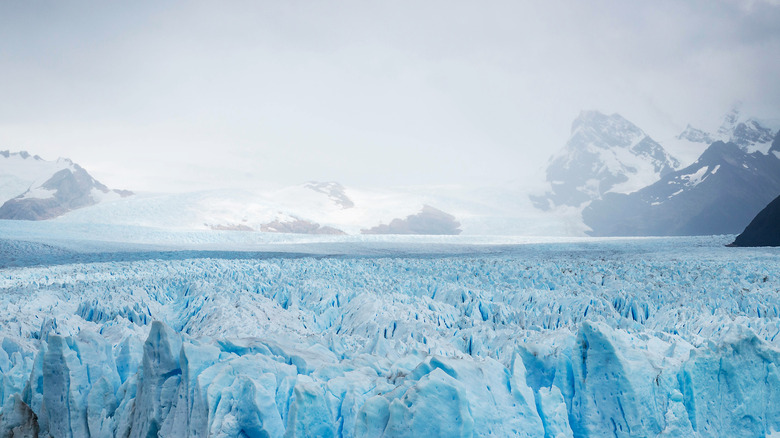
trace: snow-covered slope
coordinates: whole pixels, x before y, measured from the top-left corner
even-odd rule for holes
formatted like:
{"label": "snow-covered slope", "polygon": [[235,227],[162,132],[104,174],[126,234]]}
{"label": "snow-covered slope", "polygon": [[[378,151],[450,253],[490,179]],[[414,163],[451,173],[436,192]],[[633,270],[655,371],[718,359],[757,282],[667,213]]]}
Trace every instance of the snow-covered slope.
{"label": "snow-covered slope", "polygon": [[414,257],[415,246],[401,246],[378,257],[289,257],[204,253],[181,257],[151,251],[132,260],[50,265],[74,250],[16,240],[0,240],[0,254],[41,254],[44,265],[0,269],[0,298],[6,311],[0,314],[1,435],[77,437],[89,436],[236,437],[510,436],[531,437],[651,436],[678,437],[769,436],[780,428],[780,295],[780,254],[773,250],[724,248],[729,238],[676,238],[492,247],[454,255]]}
{"label": "snow-covered slope", "polygon": [[353,235],[398,221],[405,221],[424,212],[425,205],[453,216],[453,221],[461,223],[459,227],[430,227],[416,231],[432,233],[462,230],[463,234],[478,235],[585,235],[578,212],[543,212],[532,208],[522,189],[509,185],[502,187],[427,186],[377,189],[345,187],[335,182],[311,182],[274,190],[217,190],[193,193],[173,194],[139,194],[121,201],[98,205],[72,212],[57,219],[59,222],[75,224],[112,224],[184,230],[213,230],[278,231],[335,230]]}
{"label": "snow-covered slope", "polygon": [[395,218],[415,214],[423,208],[425,198],[399,192],[389,191],[367,191],[347,189],[335,183],[327,183],[328,190],[323,190],[324,183],[306,183],[275,190],[217,190],[179,194],[140,194],[122,201],[73,212],[58,219],[63,222],[135,225],[163,228],[190,229],[243,229],[257,231],[273,231],[269,228],[293,228],[305,222],[316,226],[327,227],[352,234],[359,234],[361,229],[388,222]]}
{"label": "snow-covered slope", "polygon": [[665,151],[663,147],[656,142],[635,125],[618,114],[606,115],[596,111],[585,111],[572,123],[571,136],[564,148],[552,157],[546,171],[546,178],[552,188],[542,196],[532,196],[535,206],[542,209],[548,209],[563,205],[567,206],[578,207],[609,192],[622,193],[629,193],[651,184],[678,167],[680,163]]}
{"label": "snow-covered slope", "polygon": [[69,211],[105,201],[118,199],[133,194],[129,191],[111,190],[93,178],[82,168],[68,159],[60,158],[55,161],[46,161],[37,156],[31,156],[26,152],[11,153],[7,151],[0,151],[0,219],[12,219],[33,220],[48,219],[59,216]]}

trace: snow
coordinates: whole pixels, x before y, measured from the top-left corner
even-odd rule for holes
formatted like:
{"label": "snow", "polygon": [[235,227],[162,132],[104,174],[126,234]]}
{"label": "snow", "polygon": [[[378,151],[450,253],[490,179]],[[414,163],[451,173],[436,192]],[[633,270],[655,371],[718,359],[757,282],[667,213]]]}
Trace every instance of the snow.
{"label": "snow", "polygon": [[[277,236],[243,241],[243,251],[205,250],[203,245],[234,248],[237,237],[261,233],[173,233],[164,246],[88,239],[65,223],[26,224],[0,223],[0,294],[5,310],[0,316],[1,431],[56,436],[504,436],[764,436],[780,429],[780,250],[764,248],[725,248],[731,237],[548,240],[521,238],[385,236]],[[122,236],[124,227],[108,227],[93,234]]]}
{"label": "snow", "polygon": [[[64,169],[73,169],[73,163],[69,160],[61,158],[55,161],[43,160],[36,156],[31,156],[25,152],[17,153],[0,153],[0,205],[6,201],[23,194],[29,189],[36,188],[47,181],[53,174]],[[31,197],[48,198],[39,194]]]}
{"label": "snow", "polygon": [[713,175],[717,173],[716,172],[720,169],[720,165],[719,164],[715,166],[710,173],[711,174]]}
{"label": "snow", "polygon": [[103,226],[146,227],[176,232],[208,230],[221,227],[236,228],[240,225],[257,231],[276,220],[284,222],[302,219],[324,226],[330,226],[352,235],[359,235],[361,230],[419,213],[425,204],[454,215],[465,235],[585,235],[579,211],[563,208],[550,213],[534,209],[522,188],[511,187],[467,188],[459,186],[445,187],[425,187],[385,189],[345,189],[345,193],[354,203],[353,207],[345,209],[328,195],[311,189],[304,184],[273,191],[261,190],[217,190],[179,194],[140,193],[128,198],[120,198],[112,191],[104,197],[93,191],[94,200],[112,200],[72,211],[56,219],[58,223],[85,226]]}
{"label": "snow", "polygon": [[28,199],[32,198],[37,199],[46,199],[53,198],[56,193],[56,190],[51,190],[40,186],[32,188],[24,193],[21,197],[21,199]]}
{"label": "snow", "polygon": [[602,158],[610,167],[611,173],[617,175],[622,174],[628,177],[627,181],[616,185],[609,190],[610,192],[621,193],[631,193],[639,190],[654,183],[660,179],[660,172],[655,169],[657,163],[645,156],[637,153],[631,149],[612,148],[608,151],[615,156],[613,159],[607,159],[602,153]]}
{"label": "snow", "polygon": [[670,138],[666,138],[657,142],[674,157],[678,159],[680,163],[679,169],[683,169],[694,163],[708,147],[711,143],[710,142],[694,141],[677,136]]}
{"label": "snow", "polygon": [[704,166],[692,174],[685,175],[681,175],[679,178],[684,181],[686,186],[691,187],[695,187],[706,179],[709,171],[709,166]]}

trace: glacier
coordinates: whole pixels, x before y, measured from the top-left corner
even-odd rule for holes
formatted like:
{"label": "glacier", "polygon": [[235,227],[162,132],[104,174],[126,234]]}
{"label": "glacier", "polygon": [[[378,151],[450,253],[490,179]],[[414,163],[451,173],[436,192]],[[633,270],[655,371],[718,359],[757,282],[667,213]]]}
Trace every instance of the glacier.
{"label": "glacier", "polygon": [[25,240],[0,231],[0,376],[0,436],[107,437],[420,437],[569,437],[636,436],[659,437],[773,436],[780,426],[780,248],[724,248],[734,236],[638,239],[588,239],[549,243],[501,244],[452,239],[435,240],[436,246],[416,240],[353,241],[334,239],[290,247],[282,242],[261,251],[173,250],[117,244],[67,245],[33,236]]}

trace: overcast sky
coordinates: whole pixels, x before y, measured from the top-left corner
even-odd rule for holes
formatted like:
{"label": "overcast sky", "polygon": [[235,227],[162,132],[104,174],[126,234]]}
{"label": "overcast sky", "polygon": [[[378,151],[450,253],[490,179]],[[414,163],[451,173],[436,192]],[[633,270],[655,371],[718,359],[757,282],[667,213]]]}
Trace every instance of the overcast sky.
{"label": "overcast sky", "polygon": [[567,139],[571,122],[583,108],[620,113],[658,140],[677,134],[688,122],[705,127],[716,124],[735,101],[742,101],[744,109],[762,117],[777,117],[780,106],[780,2],[759,0],[629,1],[364,1],[301,2],[295,1],[116,2],[0,1],[0,149],[27,150],[48,159],[66,155],[111,187],[158,191],[175,191],[258,184],[263,181],[289,185],[309,180],[337,180],[347,185],[450,184],[487,184],[528,179]]}

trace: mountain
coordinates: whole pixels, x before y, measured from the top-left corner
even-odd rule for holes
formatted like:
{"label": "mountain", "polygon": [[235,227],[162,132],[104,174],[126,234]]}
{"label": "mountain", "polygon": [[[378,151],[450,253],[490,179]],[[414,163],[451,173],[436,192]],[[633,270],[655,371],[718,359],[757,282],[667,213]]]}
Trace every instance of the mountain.
{"label": "mountain", "polygon": [[68,159],[61,158],[55,161],[44,160],[37,155],[33,156],[26,152],[11,153],[7,151],[0,151],[0,203],[0,219],[35,220],[51,219],[73,210],[108,200],[129,196],[132,192],[121,190],[110,190],[92,177],[81,167]]}
{"label": "mountain", "polygon": [[[730,142],[715,141],[691,166],[665,176],[659,181],[645,188],[630,194],[609,193],[600,200],[593,201],[582,213],[585,224],[593,230],[589,234],[596,236],[685,235],[736,234],[743,230],[750,220],[780,192],[780,133],[765,153],[752,146]],[[738,128],[735,132],[746,132]]]}
{"label": "mountain", "polygon": [[564,148],[552,158],[546,170],[546,179],[552,189],[542,196],[531,196],[532,201],[537,208],[546,210],[559,206],[579,207],[610,192],[629,193],[654,182],[679,167],[679,162],[660,145],[635,125],[618,114],[606,115],[596,111],[583,111],[572,124],[571,135]]}
{"label": "mountain", "polygon": [[[461,232],[461,218],[465,216],[473,234],[484,233],[484,222],[503,212],[494,212],[481,204],[475,205],[437,193],[436,188],[358,189],[344,186],[334,181],[322,182],[310,181],[305,183],[278,189],[223,189],[188,193],[166,194],[143,194],[115,202],[102,204],[71,212],[59,218],[59,222],[86,224],[114,224],[168,229],[261,232],[268,233],[337,235],[344,234],[456,234]],[[502,199],[512,198],[502,194]]]}
{"label": "mountain", "polygon": [[416,214],[407,216],[405,219],[395,218],[388,224],[381,224],[372,228],[361,230],[361,234],[407,234],[430,235],[456,235],[461,233],[460,224],[452,215],[425,204],[420,212]]}
{"label": "mountain", "polygon": [[354,203],[346,193],[346,189],[338,182],[322,182],[310,181],[303,186],[307,188],[319,193],[327,194],[328,198],[343,209],[354,208]]}
{"label": "mountain", "polygon": [[680,159],[684,166],[691,164],[700,156],[707,147],[716,141],[721,141],[725,143],[733,143],[750,153],[757,151],[766,153],[773,142],[773,133],[778,129],[768,126],[767,122],[760,121],[743,113],[738,103],[725,115],[719,127],[712,133],[694,127],[689,124],[681,133],[674,138],[660,142],[664,147]]}
{"label": "mountain", "polygon": [[759,246],[780,246],[780,195],[756,215],[756,216],[739,236],[735,240],[730,246],[746,247]]}

